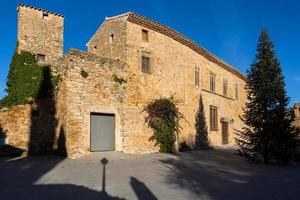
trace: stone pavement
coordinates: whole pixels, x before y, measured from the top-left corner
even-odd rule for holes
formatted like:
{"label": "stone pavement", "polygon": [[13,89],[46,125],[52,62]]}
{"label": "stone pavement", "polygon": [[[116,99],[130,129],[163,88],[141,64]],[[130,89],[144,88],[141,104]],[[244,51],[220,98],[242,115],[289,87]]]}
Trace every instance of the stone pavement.
{"label": "stone pavement", "polygon": [[[300,164],[276,165],[251,164],[229,150],[211,150],[209,151],[193,151],[181,153],[177,156],[168,154],[128,155],[116,152],[92,153],[79,159],[61,159],[57,157],[38,157],[11,159],[0,158],[0,199],[29,199],[33,200],[56,199],[81,199],[85,200],[92,199],[106,200],[115,199],[144,199],[148,200],[161,199],[262,199],[285,199],[299,199],[300,195],[299,183],[300,179]],[[100,161],[104,158],[108,159],[105,165],[105,176],[103,176],[103,165]]]}

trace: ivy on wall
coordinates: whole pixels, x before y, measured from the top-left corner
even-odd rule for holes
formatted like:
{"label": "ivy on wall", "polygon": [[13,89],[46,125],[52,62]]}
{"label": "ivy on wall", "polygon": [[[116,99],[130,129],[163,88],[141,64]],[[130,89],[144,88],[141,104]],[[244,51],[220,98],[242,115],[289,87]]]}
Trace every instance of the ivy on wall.
{"label": "ivy on wall", "polygon": [[37,99],[52,97],[59,81],[59,76],[53,76],[51,73],[50,66],[46,65],[40,65],[37,63],[36,56],[28,52],[23,51],[20,53],[15,52],[12,58],[7,78],[6,87],[7,96],[0,100],[0,108],[5,107],[10,107],[14,105],[19,105],[33,102]]}
{"label": "ivy on wall", "polygon": [[183,118],[183,115],[179,111],[177,107],[177,101],[173,97],[169,98],[161,98],[153,101],[148,104],[144,110],[149,114],[146,118],[146,121],[149,127],[153,129],[154,133],[150,140],[156,140],[160,147],[160,152],[172,152],[174,142],[176,141],[176,135],[179,131],[180,127],[179,124],[179,120]]}

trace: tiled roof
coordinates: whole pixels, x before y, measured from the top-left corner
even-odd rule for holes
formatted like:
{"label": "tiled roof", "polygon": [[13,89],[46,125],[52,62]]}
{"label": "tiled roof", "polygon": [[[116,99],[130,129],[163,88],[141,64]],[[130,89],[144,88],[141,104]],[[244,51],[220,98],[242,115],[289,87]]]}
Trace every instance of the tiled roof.
{"label": "tiled roof", "polygon": [[62,14],[59,14],[49,11],[39,8],[31,6],[24,4],[18,4],[17,9],[18,11],[19,9],[19,7],[24,7],[40,11],[45,13],[52,14],[57,16],[65,18],[64,17]]}
{"label": "tiled roof", "polygon": [[123,17],[127,17],[127,20],[133,23],[137,24],[165,35],[186,46],[190,48],[199,54],[203,56],[209,60],[213,62],[241,78],[241,79],[246,80],[246,79],[245,75],[240,72],[232,66],[219,58],[215,55],[210,52],[190,39],[186,37],[180,33],[169,27],[155,21],[133,12],[128,12],[123,14],[111,17],[106,17],[106,21],[112,20]]}

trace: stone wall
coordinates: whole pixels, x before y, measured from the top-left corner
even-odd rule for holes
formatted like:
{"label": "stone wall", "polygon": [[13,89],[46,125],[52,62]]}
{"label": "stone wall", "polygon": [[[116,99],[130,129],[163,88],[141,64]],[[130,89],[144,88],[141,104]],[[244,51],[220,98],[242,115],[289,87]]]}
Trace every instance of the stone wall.
{"label": "stone wall", "polygon": [[[178,108],[184,115],[186,119],[181,121],[182,130],[180,136],[180,143],[185,141],[192,146],[195,138],[195,115],[198,108],[198,102],[200,94],[202,93],[208,127],[209,129],[209,109],[210,105],[218,107],[218,131],[209,131],[209,139],[211,144],[215,146],[221,146],[221,118],[226,119],[230,122],[229,127],[229,145],[235,144],[233,136],[234,129],[240,129],[243,125],[239,117],[243,112],[242,108],[246,99],[246,93],[244,89],[245,84],[245,80],[239,77],[205,58],[188,47],[162,34],[130,22],[127,23],[127,34],[126,44],[127,48],[126,61],[129,66],[129,76],[134,77],[135,81],[130,82],[128,86],[132,92],[129,97],[128,102],[136,105],[142,107],[155,98],[175,96],[181,103]],[[151,73],[142,73],[141,68],[141,56],[144,55],[150,57],[151,67]],[[209,92],[210,73],[216,74],[216,93]],[[195,67],[200,67],[200,87],[195,86]],[[222,95],[223,91],[223,79],[227,79],[228,83],[228,94],[226,97]],[[142,42],[142,29],[148,30],[149,38],[149,42]],[[235,84],[238,84],[239,97],[236,101],[234,91]],[[144,126],[138,129],[133,130],[142,134]],[[136,120],[143,121],[143,117],[141,116]]]}
{"label": "stone wall", "polygon": [[57,137],[55,134],[55,129],[57,125],[55,102],[54,99],[43,99],[45,100],[40,100],[33,104],[22,105],[14,106],[9,109],[4,109],[0,111],[0,126],[6,135],[6,143],[14,147],[20,148],[25,150],[26,154],[35,155],[45,155],[53,153],[57,148]]}
{"label": "stone wall", "polygon": [[123,60],[124,62],[125,58],[126,46],[125,47],[126,41],[126,26],[127,22],[124,18],[120,18],[118,19],[105,21],[99,28],[90,40],[87,45],[89,53],[93,53],[101,57],[111,58]]}
{"label": "stone wall", "polygon": [[[151,132],[144,122],[144,118],[141,122],[137,120],[142,116],[142,107],[128,103],[128,95],[132,94],[137,89],[127,88],[129,83],[135,81],[134,78],[127,75],[127,66],[123,61],[107,58],[102,58],[92,54],[83,52],[76,50],[70,50],[63,60],[63,67],[65,70],[61,77],[65,86],[65,90],[59,90],[58,96],[63,96],[64,101],[58,104],[65,104],[66,117],[65,124],[66,142],[68,149],[68,154],[75,157],[90,151],[90,117],[91,113],[110,113],[115,114],[115,145],[116,151],[122,151],[126,153],[143,153],[156,152],[158,149],[154,147],[154,143],[148,141]],[[114,76],[125,79],[128,83],[121,84],[114,80]],[[85,78],[81,75],[81,71],[87,72],[88,76]],[[143,129],[143,132],[136,132],[135,129],[139,130]],[[61,115],[59,110],[58,115]]]}
{"label": "stone wall", "polygon": [[[35,54],[41,54],[45,55],[45,63],[50,64],[56,68],[60,59],[63,55],[63,38],[64,24],[64,20],[63,16],[55,14],[39,9],[37,9],[26,6],[18,5],[18,35],[17,39],[18,43],[18,51],[28,51]],[[43,12],[49,16],[45,19],[43,19]]]}

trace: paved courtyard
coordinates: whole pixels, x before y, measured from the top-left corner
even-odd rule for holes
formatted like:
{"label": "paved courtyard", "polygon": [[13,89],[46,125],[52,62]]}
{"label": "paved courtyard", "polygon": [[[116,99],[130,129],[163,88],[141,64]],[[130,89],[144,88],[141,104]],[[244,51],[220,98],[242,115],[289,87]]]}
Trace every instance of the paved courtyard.
{"label": "paved courtyard", "polygon": [[[144,199],[148,200],[159,199],[262,199],[285,199],[300,199],[300,165],[295,164],[283,165],[257,165],[248,163],[231,151],[217,150],[197,151],[182,153],[178,156],[167,154],[135,155],[127,155],[115,152],[95,153],[85,156],[79,159],[60,159],[56,157],[39,157],[12,159],[0,158],[0,198],[5,200],[20,199],[42,200],[47,199],[80,199],[84,200],[95,199],[133,199]],[[100,161],[106,157],[105,173],[103,173],[103,165]]]}

